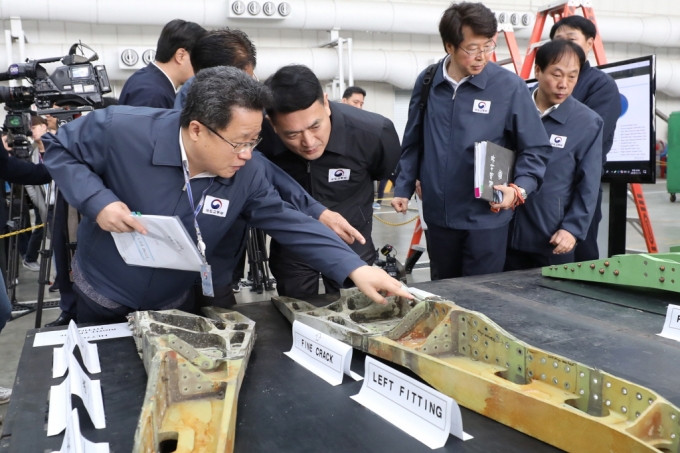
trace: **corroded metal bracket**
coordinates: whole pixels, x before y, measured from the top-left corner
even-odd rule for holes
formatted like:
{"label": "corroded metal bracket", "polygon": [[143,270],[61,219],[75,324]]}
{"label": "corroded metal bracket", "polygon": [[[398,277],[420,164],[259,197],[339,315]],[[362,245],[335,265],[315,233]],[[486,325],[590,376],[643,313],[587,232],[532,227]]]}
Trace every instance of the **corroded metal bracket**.
{"label": "corroded metal bracket", "polygon": [[555,278],[577,280],[658,289],[675,292],[680,292],[680,252],[672,253],[617,255],[607,259],[559,265],[547,266],[542,269],[542,275]]}
{"label": "corroded metal bracket", "polygon": [[281,297],[271,299],[290,321],[297,320],[367,353],[409,368],[436,389],[450,396],[463,406],[564,450],[577,453],[628,452],[680,452],[680,410],[655,392],[605,372],[534,347],[515,338],[483,314],[465,309],[438,297],[430,297],[411,307],[408,300],[389,296],[387,305],[377,305],[357,290],[343,290],[339,300],[323,308],[318,308],[299,300]]}
{"label": "corroded metal bracket", "polygon": [[136,312],[127,318],[138,350],[143,360],[148,377],[147,388],[135,438],[133,453],[141,453],[165,451],[204,453],[233,451],[238,393],[255,339],[254,329],[255,323],[239,313],[214,307],[203,309],[209,319],[176,310]]}

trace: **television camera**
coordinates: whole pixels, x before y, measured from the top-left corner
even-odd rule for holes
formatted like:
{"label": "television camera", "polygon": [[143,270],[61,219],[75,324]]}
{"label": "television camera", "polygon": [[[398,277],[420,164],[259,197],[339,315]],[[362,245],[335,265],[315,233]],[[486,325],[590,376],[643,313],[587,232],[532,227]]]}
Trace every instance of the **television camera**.
{"label": "television camera", "polygon": [[[7,114],[2,129],[8,133],[7,141],[15,157],[25,160],[29,159],[31,149],[27,137],[31,136],[31,120],[32,104],[37,108],[37,114],[54,116],[63,123],[81,116],[84,112],[103,107],[102,95],[112,91],[104,65],[92,66],[92,62],[98,60],[98,55],[93,49],[81,42],[71,45],[68,55],[34,60],[27,59],[24,63],[11,64],[5,73],[0,73],[0,81],[23,79],[27,79],[32,86],[0,87],[0,102],[5,103]],[[64,65],[56,68],[50,76],[43,64],[60,61]],[[93,53],[89,58],[76,52],[84,53],[83,48],[89,49]]]}

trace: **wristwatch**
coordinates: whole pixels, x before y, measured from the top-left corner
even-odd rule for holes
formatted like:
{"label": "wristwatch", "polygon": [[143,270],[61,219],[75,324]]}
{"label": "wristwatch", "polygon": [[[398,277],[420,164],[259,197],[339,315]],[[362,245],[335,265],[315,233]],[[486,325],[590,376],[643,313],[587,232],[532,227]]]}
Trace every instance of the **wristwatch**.
{"label": "wristwatch", "polygon": [[520,195],[523,200],[526,200],[527,198],[527,193],[524,188],[518,187],[517,187],[519,191]]}

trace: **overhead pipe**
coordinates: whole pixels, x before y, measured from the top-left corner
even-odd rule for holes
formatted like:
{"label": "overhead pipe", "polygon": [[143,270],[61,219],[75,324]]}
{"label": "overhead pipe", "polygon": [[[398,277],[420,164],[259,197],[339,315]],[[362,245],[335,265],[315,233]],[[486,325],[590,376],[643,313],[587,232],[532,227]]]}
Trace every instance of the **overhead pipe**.
{"label": "overhead pipe", "polygon": [[[413,51],[361,50],[353,49],[352,58],[353,80],[358,81],[383,82],[391,84],[401,89],[412,89],[417,77],[428,65],[441,59],[444,55],[443,51]],[[257,73],[261,79],[267,78],[282,66],[295,63],[309,66],[320,80],[332,80],[338,76],[339,66],[338,51],[333,48],[281,48],[259,47]],[[680,59],[675,58],[657,59],[657,90],[674,97],[680,97]],[[97,63],[106,65],[109,78],[113,81],[124,81],[135,71],[119,68],[119,45],[88,43],[101,56]],[[64,55],[68,53],[70,45],[42,45],[28,43],[25,50],[27,56],[33,59]],[[7,61],[7,56],[0,55],[0,72],[16,61]],[[345,68],[351,67],[345,51],[343,64]],[[47,69],[51,73],[58,64],[48,64]]]}
{"label": "overhead pipe", "polygon": [[[286,0],[290,5],[291,14],[283,19],[267,19],[229,18],[230,0],[192,0],[189,8],[185,0],[113,0],[43,0],[37,1],[15,0],[0,0],[0,18],[7,20],[14,16],[26,20],[74,22],[95,24],[136,25],[154,25],[161,26],[174,19],[179,18],[195,22],[207,27],[266,28],[308,30],[327,30],[336,29],[345,31],[437,35],[439,21],[443,12],[450,5],[448,1],[424,4],[388,0],[382,1],[360,0]],[[680,40],[680,16],[618,17],[598,16],[597,20],[600,33],[605,43],[639,44],[654,47],[674,47]],[[515,27],[518,38],[528,38],[532,27],[522,28]],[[550,30],[548,23],[544,35]]]}

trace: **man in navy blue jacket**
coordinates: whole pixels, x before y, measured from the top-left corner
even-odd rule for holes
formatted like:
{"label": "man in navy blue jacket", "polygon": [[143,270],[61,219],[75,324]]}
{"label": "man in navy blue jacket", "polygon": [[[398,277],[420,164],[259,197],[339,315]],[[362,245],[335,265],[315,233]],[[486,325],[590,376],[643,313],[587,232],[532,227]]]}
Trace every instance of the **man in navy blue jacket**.
{"label": "man in navy blue jacket", "polygon": [[[615,81],[607,74],[598,69],[593,67],[586,61],[581,69],[577,84],[573,91],[572,96],[598,114],[604,122],[602,144],[602,166],[606,163],[607,155],[611,149],[617,122],[621,112],[621,103],[619,91]],[[568,16],[557,22],[552,28],[550,34],[550,39],[566,39],[578,44],[584,51],[587,59],[592,48],[597,32],[595,24],[586,18],[579,16]],[[577,245],[574,257],[575,261],[585,261],[599,259],[599,251],[597,241],[599,223],[602,218],[601,207],[602,191],[600,188],[594,216],[585,239]]]}
{"label": "man in navy blue jacket", "polygon": [[585,52],[576,44],[565,40],[555,40],[544,45],[537,51],[535,72],[539,85],[532,94],[535,103],[553,147],[553,151],[544,178],[548,182],[522,206],[517,208],[510,226],[509,247],[506,260],[506,270],[525,269],[574,261],[574,245],[585,238],[594,213],[598,194],[602,163],[602,141],[603,121],[597,114],[570,96],[578,79],[579,70],[586,62]]}
{"label": "man in navy blue jacket", "polygon": [[368,266],[328,228],[284,203],[264,175],[263,167],[250,160],[252,150],[258,144],[263,112],[271,97],[268,90],[241,71],[234,68],[217,67],[200,71],[188,95],[183,111],[124,107],[112,107],[94,112],[62,127],[57,136],[47,136],[45,163],[68,201],[84,215],[77,234],[79,244],[73,266],[75,286],[78,297],[77,322],[109,323],[122,321],[132,310],[191,309],[192,289],[197,273],[166,269],[127,266],[118,252],[110,232],[146,232],[131,212],[179,217],[190,235],[204,251],[203,261],[219,269],[224,258],[215,253],[232,240],[227,233],[238,216],[290,246],[310,263],[340,281],[349,277],[373,300],[385,302],[377,290],[384,290],[410,298],[398,282],[379,269]]}
{"label": "man in navy blue jacket", "polygon": [[143,106],[171,109],[174,104],[177,88],[183,84],[194,75],[190,60],[190,55],[195,42],[207,32],[198,24],[177,19],[165,25],[159,38],[156,51],[155,61],[134,73],[126,82],[121,92],[119,99],[119,105]]}
{"label": "man in navy blue jacket", "polygon": [[[246,34],[240,30],[225,28],[211,31],[198,40],[191,55],[192,66],[197,74],[203,69],[219,66],[231,66],[239,69],[252,77],[256,66],[256,49]],[[283,200],[290,203],[298,210],[320,221],[333,230],[349,244],[353,244],[355,240],[362,244],[366,242],[365,238],[339,214],[330,210],[314,199],[289,175],[258,152],[253,152],[253,158],[264,166],[266,179],[276,188]],[[216,252],[225,257],[225,267],[214,274],[216,297],[208,300],[211,304],[228,307],[236,303],[233,291],[237,289],[238,282],[243,275],[244,259],[247,235],[247,223],[242,219],[237,219],[228,234],[235,239]],[[187,95],[194,79],[192,76],[183,86],[177,95],[174,108],[181,111],[185,105]]]}
{"label": "man in navy blue jacket", "polygon": [[[420,108],[424,73],[417,78],[410,103],[408,120],[402,144],[402,153],[392,206],[399,212],[405,212],[417,180],[421,181],[424,215],[428,228],[428,248],[432,280],[500,272],[504,268],[508,226],[513,213],[508,211],[541,186],[546,165],[552,149],[523,79],[488,60],[495,47],[493,39],[497,30],[497,22],[492,12],[482,4],[465,2],[453,5],[444,12],[439,28],[448,55],[437,67],[432,80],[426,110],[422,115]],[[514,182],[516,188],[497,186],[503,193],[503,202],[491,206],[499,211],[492,212],[488,203],[474,196],[474,144],[482,141],[489,141],[516,151]]]}

